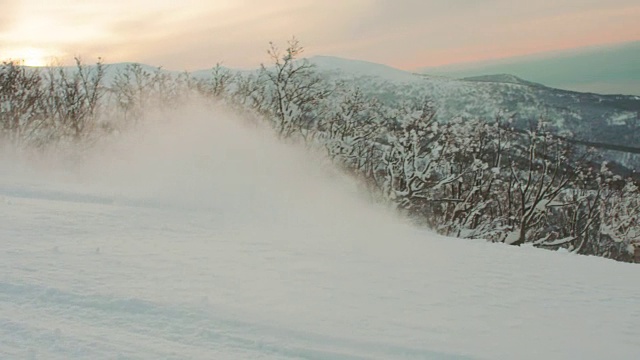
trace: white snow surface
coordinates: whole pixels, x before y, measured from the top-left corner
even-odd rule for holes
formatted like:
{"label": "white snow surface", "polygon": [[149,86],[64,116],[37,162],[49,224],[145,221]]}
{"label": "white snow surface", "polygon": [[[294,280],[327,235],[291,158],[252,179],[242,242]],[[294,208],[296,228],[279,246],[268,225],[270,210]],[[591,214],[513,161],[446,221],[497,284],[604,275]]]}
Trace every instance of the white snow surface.
{"label": "white snow surface", "polygon": [[173,122],[158,125],[86,154],[81,162],[62,161],[63,156],[32,157],[5,155],[0,162],[0,359],[637,359],[640,352],[640,266],[535,249],[447,238],[407,226],[389,213],[368,203],[348,182],[320,167],[317,159],[295,148],[277,144],[258,130],[244,128],[228,115],[218,114],[214,119],[185,113]]}

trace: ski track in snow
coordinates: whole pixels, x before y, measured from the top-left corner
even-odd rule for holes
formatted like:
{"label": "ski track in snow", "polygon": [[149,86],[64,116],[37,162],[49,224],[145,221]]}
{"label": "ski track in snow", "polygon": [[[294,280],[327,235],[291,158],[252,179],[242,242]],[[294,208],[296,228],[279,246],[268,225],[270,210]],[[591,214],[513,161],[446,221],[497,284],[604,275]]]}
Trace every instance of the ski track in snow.
{"label": "ski track in snow", "polygon": [[[349,202],[314,183],[314,175],[290,176],[302,172],[296,164],[284,179],[287,166],[266,165],[260,152],[247,151],[238,161],[253,165],[250,178],[205,176],[211,168],[186,164],[179,153],[169,183],[189,180],[187,189],[170,196],[159,196],[174,188],[148,186],[163,191],[143,193],[98,189],[83,182],[65,184],[33,176],[27,183],[0,172],[0,359],[604,359],[637,359],[640,351],[640,267],[597,258],[447,238],[404,226],[387,216]],[[217,174],[233,174],[234,168],[213,160]],[[162,178],[162,167],[145,169],[151,179]],[[218,140],[207,151],[222,151]]]}

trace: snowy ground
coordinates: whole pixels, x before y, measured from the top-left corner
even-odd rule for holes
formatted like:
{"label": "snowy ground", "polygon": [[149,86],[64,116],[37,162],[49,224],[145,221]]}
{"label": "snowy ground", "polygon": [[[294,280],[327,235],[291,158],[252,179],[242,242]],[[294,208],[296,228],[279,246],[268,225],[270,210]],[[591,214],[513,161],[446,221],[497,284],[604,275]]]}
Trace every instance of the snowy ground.
{"label": "snowy ground", "polygon": [[5,159],[0,174],[0,359],[599,359],[638,359],[640,349],[640,267],[601,259],[445,238],[404,226],[390,215],[359,198],[349,186],[314,169],[303,156],[222,120],[214,123],[192,120],[185,125],[167,125],[144,137],[110,147],[75,167],[50,161],[34,165]]}

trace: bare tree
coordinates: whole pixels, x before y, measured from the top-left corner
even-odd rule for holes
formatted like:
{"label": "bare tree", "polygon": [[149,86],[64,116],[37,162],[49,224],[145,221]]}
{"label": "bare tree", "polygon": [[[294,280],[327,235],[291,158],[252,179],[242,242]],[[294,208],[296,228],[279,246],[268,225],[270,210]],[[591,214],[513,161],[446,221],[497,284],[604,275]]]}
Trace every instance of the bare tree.
{"label": "bare tree", "polygon": [[3,134],[14,142],[21,142],[28,139],[38,128],[44,121],[44,114],[42,110],[41,103],[43,99],[42,79],[38,70],[25,67],[15,62],[5,62],[0,65],[0,123]]}
{"label": "bare tree", "polygon": [[116,103],[123,115],[123,121],[126,123],[132,122],[136,123],[141,119],[144,109],[149,105],[152,85],[152,73],[146,70],[139,64],[127,64],[125,68],[117,72],[111,85],[111,92],[115,97]]}
{"label": "bare tree", "polygon": [[534,239],[539,235],[533,234],[529,235],[529,230],[535,230],[545,219],[547,208],[553,205],[555,200],[562,191],[566,189],[572,177],[568,164],[568,152],[569,146],[561,140],[552,136],[541,123],[538,128],[528,131],[526,136],[527,144],[523,147],[515,147],[516,152],[511,153],[511,158],[508,197],[508,208],[512,222],[513,230],[504,241],[515,246],[523,244],[529,239]]}
{"label": "bare tree", "polygon": [[227,92],[229,87],[234,82],[234,75],[228,68],[223,67],[221,63],[217,63],[215,67],[213,67],[210,73],[210,78],[199,82],[198,87],[201,94],[207,97],[215,98],[217,99],[221,97]]}
{"label": "bare tree", "polygon": [[105,94],[102,83],[106,71],[101,59],[92,67],[84,65],[80,59],[76,58],[76,67],[71,69],[61,67],[51,68],[47,75],[47,106],[47,115],[51,120],[58,133],[68,133],[74,140],[78,141],[92,129],[96,122],[101,98]]}
{"label": "bare tree", "polygon": [[318,112],[321,101],[331,94],[332,90],[314,71],[314,66],[305,59],[299,59],[304,50],[295,37],[289,41],[286,49],[282,52],[274,43],[270,43],[270,47],[267,52],[272,62],[270,67],[261,64],[261,74],[267,81],[271,95],[270,100],[272,108],[272,116],[277,134],[282,138],[288,138],[297,133],[306,138],[321,116]]}

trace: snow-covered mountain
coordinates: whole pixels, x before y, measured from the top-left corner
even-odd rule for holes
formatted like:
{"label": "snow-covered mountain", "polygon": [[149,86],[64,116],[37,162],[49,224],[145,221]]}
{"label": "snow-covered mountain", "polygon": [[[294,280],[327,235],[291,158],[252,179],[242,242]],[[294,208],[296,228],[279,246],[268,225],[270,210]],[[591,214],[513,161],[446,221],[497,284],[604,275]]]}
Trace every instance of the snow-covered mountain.
{"label": "snow-covered mountain", "polygon": [[542,87],[544,85],[528,81],[511,74],[496,74],[494,75],[486,75],[478,76],[463,78],[462,80],[468,81],[485,82],[497,83],[514,84],[532,86],[538,86]]}
{"label": "snow-covered mountain", "polygon": [[419,79],[420,75],[401,70],[385,65],[359,60],[353,60],[329,56],[313,56],[307,60],[322,70],[340,76],[353,76],[376,77],[387,81],[396,82],[401,82],[414,81]]}
{"label": "snow-covered mountain", "polygon": [[[317,57],[309,59],[322,72],[332,77],[352,79],[351,83],[372,95],[391,102],[407,99],[418,99],[426,96],[435,104],[440,119],[446,121],[455,117],[480,118],[492,121],[499,116],[504,119],[512,117],[517,127],[528,128],[531,122],[542,119],[548,121],[555,133],[571,139],[607,145],[622,146],[640,149],[640,96],[630,95],[604,95],[555,89],[507,74],[491,75],[461,79],[424,75],[407,72],[382,65],[330,57]],[[621,160],[628,155],[620,154]]]}

